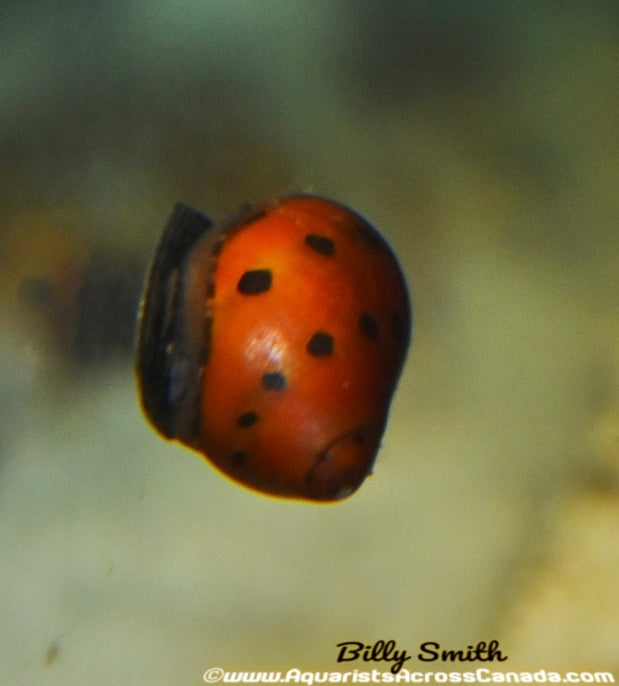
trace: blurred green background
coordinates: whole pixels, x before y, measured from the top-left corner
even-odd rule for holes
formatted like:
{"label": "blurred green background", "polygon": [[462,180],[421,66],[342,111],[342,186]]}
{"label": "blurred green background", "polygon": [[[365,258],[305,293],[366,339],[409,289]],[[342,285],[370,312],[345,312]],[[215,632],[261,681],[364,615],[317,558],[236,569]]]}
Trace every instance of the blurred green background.
{"label": "blurred green background", "polygon": [[[412,655],[425,640],[456,649],[495,637],[515,667],[619,671],[619,297],[619,96],[619,5],[614,2],[405,2],[394,0],[205,0],[49,3],[5,1],[0,12],[0,579],[0,684],[199,684],[208,666],[231,670],[372,668],[371,663],[336,664],[337,642],[394,639]],[[184,200],[217,220],[243,205],[298,191],[321,193],[351,206],[379,228],[399,256],[415,300],[414,343],[395,400],[374,475],[353,498],[331,507],[267,499],[236,487],[179,445],[161,441],[139,411],[133,373],[133,334],[143,274],[173,204]]]}

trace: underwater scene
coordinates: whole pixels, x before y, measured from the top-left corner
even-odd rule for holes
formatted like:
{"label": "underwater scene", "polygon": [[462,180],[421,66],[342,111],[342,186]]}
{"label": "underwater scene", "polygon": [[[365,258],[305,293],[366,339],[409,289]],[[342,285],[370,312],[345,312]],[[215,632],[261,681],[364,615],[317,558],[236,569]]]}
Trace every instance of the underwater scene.
{"label": "underwater scene", "polygon": [[501,673],[558,675],[596,684],[619,676],[619,7],[615,2],[409,2],[398,0],[208,0],[52,3],[4,2],[0,27],[0,684],[185,686],[220,682],[345,683],[499,681]]}

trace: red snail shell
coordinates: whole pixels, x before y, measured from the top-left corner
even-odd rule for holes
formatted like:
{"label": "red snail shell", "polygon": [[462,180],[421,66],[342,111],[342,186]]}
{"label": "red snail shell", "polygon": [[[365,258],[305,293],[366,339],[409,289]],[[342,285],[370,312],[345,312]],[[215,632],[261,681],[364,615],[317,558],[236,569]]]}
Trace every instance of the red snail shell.
{"label": "red snail shell", "polygon": [[147,280],[140,315],[137,355],[137,369],[142,405],[151,422],[166,438],[175,439],[202,453],[219,470],[241,484],[271,495],[318,501],[339,500],[355,491],[371,471],[386,424],[390,402],[410,344],[411,311],[406,283],[394,254],[379,233],[359,215],[334,201],[312,196],[294,196],[276,200],[216,227],[202,213],[178,204],[161,238]]}

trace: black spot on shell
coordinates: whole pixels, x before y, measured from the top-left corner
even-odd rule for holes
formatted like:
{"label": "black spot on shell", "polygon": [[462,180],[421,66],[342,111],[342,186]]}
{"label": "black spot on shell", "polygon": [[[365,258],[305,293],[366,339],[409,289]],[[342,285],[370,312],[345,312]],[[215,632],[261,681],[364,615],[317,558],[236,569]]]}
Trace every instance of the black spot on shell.
{"label": "black spot on shell", "polygon": [[254,295],[267,291],[271,288],[272,280],[272,274],[270,270],[266,269],[258,269],[256,270],[246,271],[241,277],[237,285],[237,290],[244,295]]}
{"label": "black spot on shell", "polygon": [[366,439],[366,435],[364,429],[360,428],[353,432],[351,437],[353,441],[359,444],[360,444],[364,443]]}
{"label": "black spot on shell", "polygon": [[309,354],[316,356],[327,356],[332,354],[333,352],[334,343],[333,336],[324,332],[316,332],[311,338],[307,344],[306,349]]}
{"label": "black spot on shell", "polygon": [[244,427],[248,427],[254,424],[258,420],[258,416],[256,412],[250,411],[242,414],[238,417],[237,422],[239,426]]}
{"label": "black spot on shell", "polygon": [[393,314],[391,321],[392,331],[395,338],[400,341],[404,340],[406,336],[406,328],[404,320],[400,313],[397,312]]}
{"label": "black spot on shell", "polygon": [[246,452],[242,451],[235,451],[231,456],[231,460],[235,466],[240,467],[244,466],[248,460],[248,456]]}
{"label": "black spot on shell", "polygon": [[381,236],[370,224],[359,222],[355,224],[355,228],[360,236],[372,247],[375,249],[384,249],[385,243]]}
{"label": "black spot on shell", "polygon": [[270,390],[283,390],[286,386],[286,378],[284,374],[280,372],[266,372],[262,377],[262,384],[265,389]]}
{"label": "black spot on shell", "polygon": [[316,234],[308,234],[305,238],[305,242],[308,246],[321,255],[330,256],[334,255],[335,251],[335,245],[332,239],[328,238],[328,237]]}
{"label": "black spot on shell", "polygon": [[373,317],[366,312],[363,312],[359,318],[359,328],[362,334],[368,338],[372,340],[378,340],[379,331],[377,322]]}

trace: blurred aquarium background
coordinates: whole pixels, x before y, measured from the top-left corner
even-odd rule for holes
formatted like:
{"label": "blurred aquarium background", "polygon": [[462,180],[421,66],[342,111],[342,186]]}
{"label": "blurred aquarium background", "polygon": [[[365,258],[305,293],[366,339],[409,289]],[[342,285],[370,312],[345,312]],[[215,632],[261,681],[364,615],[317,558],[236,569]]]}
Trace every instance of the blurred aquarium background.
{"label": "blurred aquarium background", "polygon": [[[389,669],[387,664],[336,663],[337,642],[394,639],[413,656],[425,640],[455,649],[496,638],[509,658],[499,669],[613,670],[619,677],[619,96],[619,5],[615,2],[407,2],[396,0],[203,0],[55,3],[6,0],[0,10],[0,672],[1,684],[200,684],[204,670]],[[275,500],[240,489],[180,445],[161,440],[138,407],[133,368],[133,336],[142,279],[158,237],[176,201],[188,202],[218,220],[243,205],[298,191],[320,193],[352,206],[382,231],[400,258],[415,299],[414,343],[395,400],[373,477],[348,501],[327,507]],[[412,658],[410,669],[469,669],[472,665],[424,664]]]}

